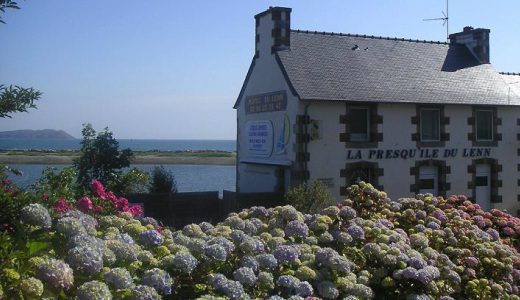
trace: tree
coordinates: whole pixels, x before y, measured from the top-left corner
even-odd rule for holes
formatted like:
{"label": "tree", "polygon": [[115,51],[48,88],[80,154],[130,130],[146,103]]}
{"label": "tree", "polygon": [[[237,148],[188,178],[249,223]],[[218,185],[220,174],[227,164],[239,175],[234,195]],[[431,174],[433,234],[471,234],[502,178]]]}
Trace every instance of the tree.
{"label": "tree", "polygon": [[305,213],[318,213],[322,209],[332,205],[335,205],[336,201],[330,194],[327,187],[323,183],[319,181],[315,181],[310,184],[302,184],[298,186],[290,188],[287,192],[285,196],[287,203],[293,206],[297,209]]}
{"label": "tree", "polygon": [[159,167],[155,166],[151,173],[151,177],[150,192],[153,193],[176,193],[177,189],[176,182],[174,176],[171,171],[166,170],[163,166]]}
{"label": "tree", "polygon": [[6,87],[0,84],[0,118],[11,118],[11,114],[17,112],[27,112],[27,109],[32,108],[36,108],[35,102],[41,97],[42,93],[39,91],[32,88],[25,88],[17,86],[12,86]]}
{"label": "tree", "polygon": [[119,150],[119,142],[114,138],[112,133],[106,128],[97,134],[90,124],[83,124],[83,130],[82,131],[83,139],[81,143],[80,157],[73,162],[78,175],[78,183],[87,189],[93,179],[98,180],[107,185],[112,182],[122,175],[122,168],[128,168],[133,157],[133,152],[129,149]]}
{"label": "tree", "polygon": [[[0,118],[11,118],[10,114],[17,112],[27,112],[27,109],[32,108],[36,108],[35,101],[39,100],[42,94],[41,92],[32,88],[26,88],[11,85],[8,87],[0,84]],[[0,0],[0,12],[4,13],[7,8],[14,9],[19,9],[19,8],[16,2],[9,0]],[[6,24],[5,23],[0,16],[0,23]]]}
{"label": "tree", "polygon": [[[16,2],[9,0],[0,0],[0,12],[5,13],[5,9],[9,8],[12,9],[20,9],[17,4]],[[0,16],[0,23],[6,24],[5,23]]]}

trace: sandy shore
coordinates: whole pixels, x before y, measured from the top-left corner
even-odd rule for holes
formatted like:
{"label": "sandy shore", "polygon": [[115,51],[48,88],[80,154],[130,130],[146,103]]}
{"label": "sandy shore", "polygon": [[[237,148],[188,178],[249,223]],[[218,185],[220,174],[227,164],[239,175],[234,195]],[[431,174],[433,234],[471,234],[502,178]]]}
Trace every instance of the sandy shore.
{"label": "sandy shore", "polygon": [[[158,153],[159,154],[136,155],[132,163],[135,164],[155,164],[159,165],[176,164],[214,165],[235,165],[236,157],[235,153],[220,157],[218,156],[190,155],[166,155]],[[0,153],[0,164],[71,164],[78,155],[63,155],[46,153],[26,155]]]}

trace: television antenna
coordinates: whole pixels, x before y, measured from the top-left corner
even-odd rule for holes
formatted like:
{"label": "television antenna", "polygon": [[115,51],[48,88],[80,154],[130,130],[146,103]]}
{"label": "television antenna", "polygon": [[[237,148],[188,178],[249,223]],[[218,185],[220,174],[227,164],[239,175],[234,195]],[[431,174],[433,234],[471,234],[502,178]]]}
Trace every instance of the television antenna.
{"label": "television antenna", "polygon": [[423,19],[423,21],[443,21],[443,26],[447,25],[446,26],[446,37],[449,42],[449,0],[446,0],[446,13],[443,11],[441,12],[443,16],[444,17],[439,18],[435,18]]}

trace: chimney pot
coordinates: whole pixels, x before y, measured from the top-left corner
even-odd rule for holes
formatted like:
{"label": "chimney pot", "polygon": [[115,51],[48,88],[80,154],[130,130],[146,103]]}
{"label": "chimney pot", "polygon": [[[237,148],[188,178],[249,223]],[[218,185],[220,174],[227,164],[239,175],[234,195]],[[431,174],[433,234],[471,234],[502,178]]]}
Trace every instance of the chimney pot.
{"label": "chimney pot", "polygon": [[272,54],[277,51],[291,48],[290,47],[290,18],[291,8],[281,7],[274,7],[270,6],[269,9],[255,16],[256,24],[256,57],[262,56],[268,53]]}
{"label": "chimney pot", "polygon": [[474,29],[472,26],[466,26],[463,28],[463,32],[468,32]]}

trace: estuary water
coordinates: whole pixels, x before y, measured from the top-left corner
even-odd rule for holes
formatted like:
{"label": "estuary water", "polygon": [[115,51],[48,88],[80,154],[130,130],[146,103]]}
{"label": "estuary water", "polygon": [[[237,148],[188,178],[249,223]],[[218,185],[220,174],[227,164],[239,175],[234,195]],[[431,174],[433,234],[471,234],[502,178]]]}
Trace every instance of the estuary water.
{"label": "estuary water", "polygon": [[[166,170],[171,171],[175,178],[177,186],[179,192],[219,191],[226,190],[235,191],[235,181],[236,175],[235,170],[235,166],[207,165],[163,165]],[[21,176],[16,176],[10,173],[9,178],[20,187],[28,188],[40,178],[43,170],[47,167],[52,167],[60,169],[69,165],[54,165],[50,166],[33,164],[9,164],[10,167],[20,170],[24,174]],[[143,164],[137,164],[130,167],[136,167],[144,171],[151,171],[155,165]]]}
{"label": "estuary water", "polygon": [[[229,190],[235,191],[235,166],[211,165],[164,165],[165,169],[170,170],[175,177],[177,184],[178,192],[215,191]],[[184,151],[188,150],[193,151],[203,150],[236,151],[236,140],[168,140],[136,139],[118,139],[120,149],[129,148],[134,151]],[[42,139],[0,139],[0,149],[5,150],[80,150],[80,139],[72,140]],[[11,174],[9,177],[19,186],[24,187],[29,187],[38,180],[43,170],[47,167],[63,168],[67,165],[50,165],[50,166],[35,164],[9,164],[9,166],[23,171],[23,176],[15,176]],[[144,171],[150,171],[156,165],[142,164],[131,165]]]}

